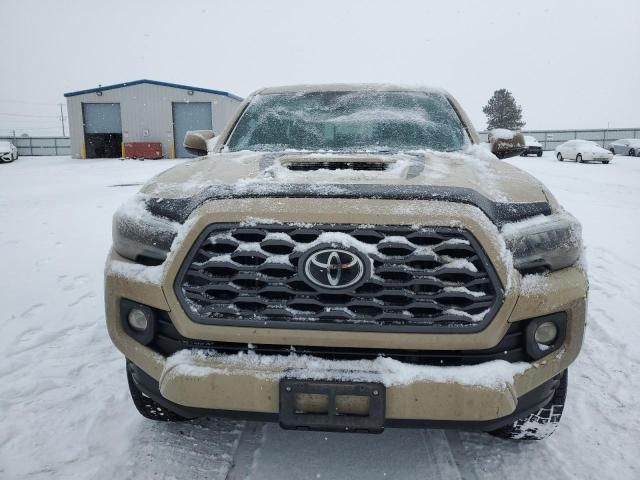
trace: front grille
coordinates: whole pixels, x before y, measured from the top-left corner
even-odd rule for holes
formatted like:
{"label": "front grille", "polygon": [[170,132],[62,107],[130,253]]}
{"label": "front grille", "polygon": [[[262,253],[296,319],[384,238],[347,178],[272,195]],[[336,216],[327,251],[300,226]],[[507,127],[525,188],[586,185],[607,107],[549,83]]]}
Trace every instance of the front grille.
{"label": "front grille", "polygon": [[[252,226],[233,224],[215,224],[210,226],[196,242],[176,278],[175,291],[185,311],[194,322],[220,325],[372,331],[379,330],[406,332],[448,330],[479,331],[490,321],[502,301],[502,291],[494,270],[477,241],[464,229],[394,226],[269,224]],[[308,252],[327,247],[347,247],[365,254],[371,265],[371,277],[350,289],[334,291],[318,290],[298,271],[298,261]]]}
{"label": "front grille", "polygon": [[158,315],[154,340],[149,346],[155,351],[167,357],[181,350],[194,350],[215,351],[221,354],[232,354],[253,352],[260,355],[307,355],[330,360],[372,360],[381,356],[395,359],[404,363],[424,365],[454,366],[479,364],[499,359],[514,363],[532,361],[525,349],[525,329],[528,321],[513,322],[510,326],[506,334],[498,344],[490,349],[476,350],[411,350],[352,348],[275,345],[220,342],[195,340],[184,337],[178,333],[166,312],[157,311]]}
{"label": "front grille", "polygon": [[289,170],[298,171],[310,171],[323,169],[332,170],[358,170],[379,171],[383,171],[387,169],[387,163],[383,162],[314,162],[306,161],[304,162],[292,162],[285,165]]}

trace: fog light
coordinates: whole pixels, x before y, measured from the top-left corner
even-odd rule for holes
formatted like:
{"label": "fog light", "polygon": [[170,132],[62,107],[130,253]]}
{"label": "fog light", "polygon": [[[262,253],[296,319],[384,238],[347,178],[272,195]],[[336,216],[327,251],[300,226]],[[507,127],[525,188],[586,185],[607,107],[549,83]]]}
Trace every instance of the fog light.
{"label": "fog light", "polygon": [[534,336],[535,341],[539,344],[546,345],[551,345],[556,339],[558,335],[558,328],[554,322],[547,321],[542,323],[537,327],[535,331]]}
{"label": "fog light", "polygon": [[138,308],[134,308],[129,311],[127,318],[128,322],[132,329],[142,332],[148,328],[151,320],[148,315],[148,312]]}

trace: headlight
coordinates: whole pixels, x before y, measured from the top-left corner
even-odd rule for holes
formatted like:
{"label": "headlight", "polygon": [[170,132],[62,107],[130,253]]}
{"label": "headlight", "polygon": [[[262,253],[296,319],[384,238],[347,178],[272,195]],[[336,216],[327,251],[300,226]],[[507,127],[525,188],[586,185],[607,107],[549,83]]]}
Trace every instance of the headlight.
{"label": "headlight", "polygon": [[579,258],[582,250],[581,227],[578,221],[567,213],[562,213],[546,217],[541,216],[520,222],[506,225],[502,231],[506,242],[513,255],[515,267],[523,273],[531,273],[549,270],[553,271],[567,267],[575,263]]}
{"label": "headlight", "polygon": [[179,224],[153,215],[146,208],[146,198],[142,195],[137,195],[117,210],[113,219],[113,245],[117,253],[126,258],[148,265],[158,265],[164,261],[177,234]]}

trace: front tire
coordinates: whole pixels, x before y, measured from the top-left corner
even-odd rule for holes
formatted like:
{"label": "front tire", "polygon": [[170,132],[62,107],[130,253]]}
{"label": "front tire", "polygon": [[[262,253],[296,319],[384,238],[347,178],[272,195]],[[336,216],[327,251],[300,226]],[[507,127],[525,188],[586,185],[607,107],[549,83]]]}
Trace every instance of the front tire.
{"label": "front tire", "polygon": [[562,416],[565,404],[568,385],[568,370],[565,370],[561,375],[560,383],[554,393],[550,401],[543,407],[527,416],[516,421],[512,424],[490,432],[490,434],[504,439],[521,440],[541,440],[550,436],[557,428]]}
{"label": "front tire", "polygon": [[576,157],[576,162],[581,163],[583,163],[583,158],[581,154],[578,154]]}
{"label": "front tire", "polygon": [[629,153],[629,157],[630,156],[634,157],[636,154],[635,149],[630,149]]}
{"label": "front tire", "polygon": [[559,161],[563,161],[564,159],[561,153],[559,151],[557,154],[557,158]]}
{"label": "front tire", "polygon": [[614,155],[615,155],[615,151],[614,148],[610,148],[609,151]]}
{"label": "front tire", "polygon": [[538,152],[536,155],[538,156],[536,157],[541,157],[542,156],[542,152]]}
{"label": "front tire", "polygon": [[131,374],[127,367],[127,377],[128,385],[131,397],[134,404],[139,413],[145,418],[157,421],[168,422],[179,422],[189,420],[171,411],[160,405],[137,388],[134,382]]}

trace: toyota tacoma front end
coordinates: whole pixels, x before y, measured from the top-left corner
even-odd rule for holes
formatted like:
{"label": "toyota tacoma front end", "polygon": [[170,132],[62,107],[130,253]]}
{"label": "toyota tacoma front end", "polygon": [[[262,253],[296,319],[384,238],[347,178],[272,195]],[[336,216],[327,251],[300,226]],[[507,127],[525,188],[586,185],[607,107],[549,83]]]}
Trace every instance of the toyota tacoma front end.
{"label": "toyota tacoma front end", "polygon": [[[378,432],[392,426],[454,428],[488,431],[507,438],[539,439],[552,432],[563,412],[569,368],[581,349],[585,320],[587,281],[581,262],[580,226],[536,179],[501,161],[479,142],[477,133],[456,101],[444,91],[369,84],[267,88],[248,97],[227,130],[210,142],[208,155],[168,170],[153,179],[114,215],[114,245],[106,265],[106,316],[110,337],[126,358],[130,390],[136,407],[149,419],[178,420],[211,415],[273,420],[290,429]],[[209,135],[200,131],[186,140],[186,146],[202,150]]]}

